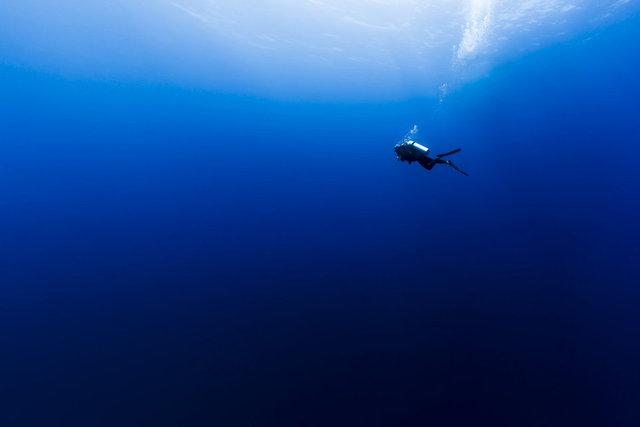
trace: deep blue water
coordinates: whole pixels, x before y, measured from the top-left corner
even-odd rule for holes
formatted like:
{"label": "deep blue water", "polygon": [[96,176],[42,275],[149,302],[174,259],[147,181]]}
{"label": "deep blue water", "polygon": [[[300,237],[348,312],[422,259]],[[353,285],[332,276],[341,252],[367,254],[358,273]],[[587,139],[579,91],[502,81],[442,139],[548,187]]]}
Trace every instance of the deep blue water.
{"label": "deep blue water", "polygon": [[[2,426],[442,426],[637,426],[640,421],[640,172],[637,164],[640,153],[640,19],[634,18],[604,30],[523,57],[452,93],[442,104],[430,99],[372,103],[320,103],[267,100],[141,83],[75,81],[7,65],[0,67],[0,419]],[[456,161],[472,175],[468,179],[444,168],[429,172],[396,161],[391,147],[415,123],[421,126],[423,141],[438,151],[463,147]]]}

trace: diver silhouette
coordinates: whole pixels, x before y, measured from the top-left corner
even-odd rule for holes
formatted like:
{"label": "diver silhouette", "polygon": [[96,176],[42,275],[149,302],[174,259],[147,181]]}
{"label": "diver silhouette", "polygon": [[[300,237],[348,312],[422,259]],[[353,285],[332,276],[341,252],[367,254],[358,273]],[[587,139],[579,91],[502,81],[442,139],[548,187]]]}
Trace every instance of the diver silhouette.
{"label": "diver silhouette", "polygon": [[[466,176],[470,176],[450,160],[443,159],[445,157],[459,153],[462,149],[458,148],[448,152],[431,157],[429,154],[430,149],[406,137],[400,144],[395,145],[394,150],[398,159],[403,162],[406,161],[410,164],[415,161],[428,170],[431,171],[435,165],[441,164],[449,166],[458,172]],[[417,133],[417,127],[414,126],[413,130],[407,135],[411,136]]]}

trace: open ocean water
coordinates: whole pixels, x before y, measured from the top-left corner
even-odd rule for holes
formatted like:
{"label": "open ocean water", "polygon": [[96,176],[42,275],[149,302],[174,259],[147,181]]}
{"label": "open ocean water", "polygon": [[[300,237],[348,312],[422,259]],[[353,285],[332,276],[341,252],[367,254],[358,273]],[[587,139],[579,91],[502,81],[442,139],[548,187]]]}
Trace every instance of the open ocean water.
{"label": "open ocean water", "polygon": [[[639,426],[640,419],[640,17],[636,16],[511,59],[441,98],[416,96],[392,100],[281,99],[134,80],[84,79],[3,62],[0,71],[0,426],[27,426]],[[454,160],[471,175],[467,178],[441,166],[430,172],[396,161],[392,147],[414,123],[420,126],[419,140],[439,152],[461,147]]]}

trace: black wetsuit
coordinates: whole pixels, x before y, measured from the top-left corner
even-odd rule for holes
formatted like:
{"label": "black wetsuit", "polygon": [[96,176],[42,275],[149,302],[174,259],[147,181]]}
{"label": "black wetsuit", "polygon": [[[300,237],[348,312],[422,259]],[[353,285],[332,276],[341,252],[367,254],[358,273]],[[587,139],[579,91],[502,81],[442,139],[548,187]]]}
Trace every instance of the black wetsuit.
{"label": "black wetsuit", "polygon": [[449,166],[463,175],[468,176],[466,172],[457,167],[452,161],[443,158],[457,153],[461,151],[459,148],[442,154],[437,155],[433,158],[429,156],[429,149],[411,140],[409,140],[395,146],[394,149],[399,160],[411,163],[415,161],[428,170],[431,171],[436,164],[443,164]]}

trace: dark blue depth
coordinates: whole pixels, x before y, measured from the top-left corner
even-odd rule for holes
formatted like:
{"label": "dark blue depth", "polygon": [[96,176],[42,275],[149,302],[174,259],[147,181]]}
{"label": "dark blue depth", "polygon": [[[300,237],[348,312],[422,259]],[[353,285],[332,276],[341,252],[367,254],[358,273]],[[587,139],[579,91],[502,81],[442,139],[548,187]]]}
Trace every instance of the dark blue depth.
{"label": "dark blue depth", "polygon": [[[143,84],[72,81],[7,66],[0,68],[0,418],[2,426],[630,426],[640,424],[640,172],[636,162],[640,154],[640,19],[634,18],[595,34],[526,56],[451,94],[440,106],[435,100],[344,104],[279,102]],[[414,122],[421,126],[422,141],[437,151],[463,147],[455,161],[472,175],[467,178],[443,167],[428,171],[395,161],[393,146]]]}

